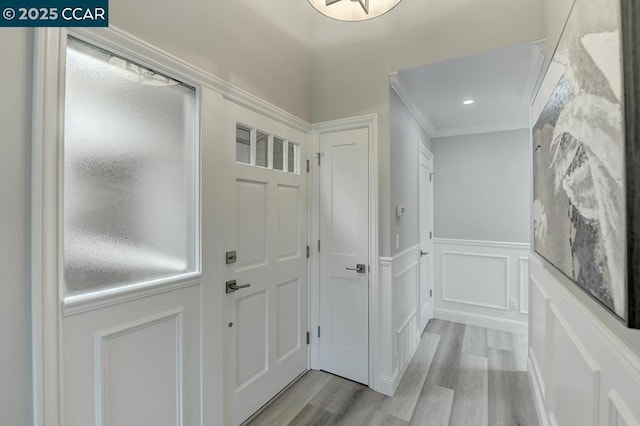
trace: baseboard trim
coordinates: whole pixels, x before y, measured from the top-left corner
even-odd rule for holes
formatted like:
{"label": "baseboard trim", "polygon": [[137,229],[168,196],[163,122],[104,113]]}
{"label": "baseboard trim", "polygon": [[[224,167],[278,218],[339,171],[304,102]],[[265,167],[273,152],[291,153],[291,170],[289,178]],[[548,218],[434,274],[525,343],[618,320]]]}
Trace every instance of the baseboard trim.
{"label": "baseboard trim", "polygon": [[539,373],[536,369],[535,364],[530,357],[527,360],[527,372],[534,399],[537,414],[540,426],[549,426],[550,424],[547,412],[545,406],[541,388],[540,384],[538,380]]}
{"label": "baseboard trim", "polygon": [[376,392],[384,394],[384,395],[392,397],[394,393],[394,379],[385,375],[380,374],[376,381],[376,386],[374,389]]}
{"label": "baseboard trim", "polygon": [[438,308],[434,308],[434,314],[435,318],[469,325],[473,325],[517,334],[526,335],[528,332],[528,323],[505,319],[472,313]]}

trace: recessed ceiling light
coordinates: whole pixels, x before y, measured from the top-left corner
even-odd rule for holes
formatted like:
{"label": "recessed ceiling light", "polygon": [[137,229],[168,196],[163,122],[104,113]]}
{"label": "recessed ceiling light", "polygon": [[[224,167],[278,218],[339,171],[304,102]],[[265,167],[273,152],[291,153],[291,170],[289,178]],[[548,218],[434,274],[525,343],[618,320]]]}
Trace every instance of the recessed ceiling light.
{"label": "recessed ceiling light", "polygon": [[470,105],[475,103],[475,100],[471,99],[467,99],[469,100],[464,100],[463,103],[465,105]]}

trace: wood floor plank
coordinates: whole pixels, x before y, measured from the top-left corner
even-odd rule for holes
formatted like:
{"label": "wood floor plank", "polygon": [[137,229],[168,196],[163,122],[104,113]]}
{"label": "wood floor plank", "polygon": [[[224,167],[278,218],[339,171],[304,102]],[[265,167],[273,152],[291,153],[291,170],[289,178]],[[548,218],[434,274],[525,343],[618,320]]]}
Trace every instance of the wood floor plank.
{"label": "wood floor plank", "polygon": [[462,343],[464,335],[464,325],[456,323],[445,322],[437,351],[432,362],[432,366],[427,377],[426,383],[451,389],[455,389],[459,373],[459,362],[461,354]]}
{"label": "wood floor plank", "polygon": [[450,426],[522,426],[537,425],[537,416],[526,372],[527,341],[525,336],[443,321],[432,320],[415,355],[393,399],[379,394],[363,385],[321,371],[311,371],[278,398],[255,419],[252,425],[288,425],[405,426],[409,425]]}
{"label": "wood floor plank", "polygon": [[479,357],[472,355],[462,354],[460,357],[460,373],[458,377],[458,382],[455,387],[455,391],[451,413],[450,426],[488,426],[488,359],[484,357]]}
{"label": "wood floor plank", "polygon": [[507,351],[490,348],[489,353],[489,361],[488,390],[489,394],[488,407],[489,424],[497,426],[531,426],[538,425],[537,413],[532,404],[533,398],[526,371],[520,369],[518,360],[515,351]]}
{"label": "wood floor plank", "polygon": [[421,425],[440,426],[447,426],[449,425],[454,395],[454,390],[433,385],[425,384],[422,391],[420,398],[415,408],[410,424],[417,426]]}
{"label": "wood floor plank", "polygon": [[374,414],[381,409],[380,408],[385,399],[390,399],[390,398],[382,394],[376,392],[370,389],[366,389],[358,395],[347,411],[335,416],[333,419],[337,425],[345,426],[358,425],[368,425],[373,422]]}
{"label": "wood floor plank", "polygon": [[512,349],[511,333],[499,330],[487,329],[487,346],[492,348],[511,351]]}
{"label": "wood floor plank", "polygon": [[446,321],[435,319],[431,319],[428,323],[425,331],[433,334],[437,334],[440,335],[446,332],[446,331],[451,323]]}
{"label": "wood floor plank", "polygon": [[398,387],[393,398],[385,400],[381,408],[383,411],[392,416],[406,421],[410,421],[419,398],[438,346],[441,336],[427,332],[424,334],[414,357],[407,368],[402,380]]}
{"label": "wood floor plank", "polygon": [[518,371],[527,371],[528,345],[528,335],[515,334],[511,333],[511,337],[512,349],[513,355],[516,361],[516,367]]}
{"label": "wood floor plank", "polygon": [[336,376],[332,376],[328,383],[312,398],[309,404],[320,408],[334,414],[339,414],[344,412],[350,406],[354,403],[361,392],[368,388],[361,384]]}
{"label": "wood floor plank", "polygon": [[285,425],[292,421],[303,409],[309,402],[330,380],[333,376],[324,372],[314,370],[310,370],[279,397],[275,400],[255,419],[249,424],[253,426],[268,425]]}
{"label": "wood floor plank", "polygon": [[409,422],[406,421],[387,414],[380,410],[377,410],[372,418],[369,423],[361,426],[408,426]]}
{"label": "wood floor plank", "polygon": [[487,357],[487,329],[481,327],[466,325],[465,328],[462,349],[462,353],[484,357]]}
{"label": "wood floor plank", "polygon": [[[288,423],[289,426],[324,426],[332,424],[331,421],[335,414],[332,413],[319,407],[308,404],[296,416],[292,421]],[[288,425],[285,423],[271,423],[270,425],[277,426],[275,425],[281,426]]]}

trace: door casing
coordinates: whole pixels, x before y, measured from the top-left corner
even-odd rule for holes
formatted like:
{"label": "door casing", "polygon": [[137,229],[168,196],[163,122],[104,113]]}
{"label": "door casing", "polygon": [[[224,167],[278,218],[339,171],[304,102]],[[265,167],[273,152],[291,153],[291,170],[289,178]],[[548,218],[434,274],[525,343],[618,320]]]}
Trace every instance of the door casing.
{"label": "door casing", "polygon": [[369,280],[369,387],[376,391],[380,388],[377,379],[378,375],[379,331],[380,327],[379,318],[379,296],[378,263],[379,259],[378,236],[378,165],[379,158],[378,145],[378,114],[372,114],[312,124],[311,147],[308,157],[310,168],[308,183],[308,239],[310,247],[310,258],[308,270],[309,293],[309,326],[310,338],[309,365],[311,369],[319,369],[319,343],[317,331],[320,324],[320,259],[317,242],[320,238],[319,221],[320,192],[318,168],[318,154],[320,150],[320,135],[326,133],[364,128],[368,129],[369,143],[368,187],[369,191],[369,249],[368,260],[370,269]]}

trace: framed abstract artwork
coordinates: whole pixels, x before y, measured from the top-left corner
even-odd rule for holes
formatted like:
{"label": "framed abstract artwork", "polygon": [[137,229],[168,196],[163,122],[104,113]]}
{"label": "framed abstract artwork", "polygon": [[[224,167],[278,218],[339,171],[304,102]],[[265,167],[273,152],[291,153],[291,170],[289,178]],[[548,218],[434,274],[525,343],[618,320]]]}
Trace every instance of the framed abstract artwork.
{"label": "framed abstract artwork", "polygon": [[629,327],[640,328],[640,45],[640,2],[633,0],[575,0],[546,76],[555,87],[538,117],[534,117],[533,140],[533,245],[536,252]]}

